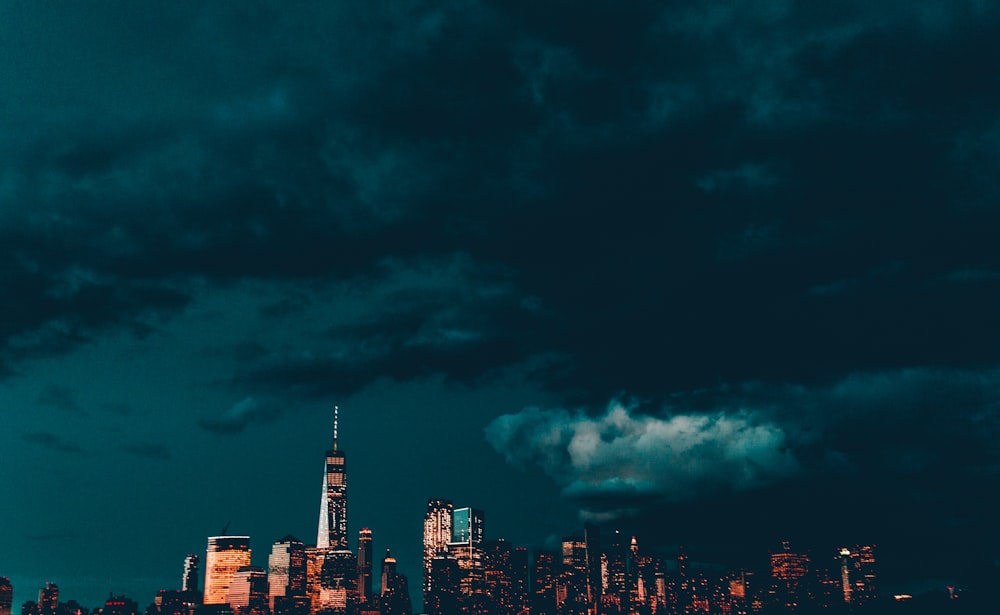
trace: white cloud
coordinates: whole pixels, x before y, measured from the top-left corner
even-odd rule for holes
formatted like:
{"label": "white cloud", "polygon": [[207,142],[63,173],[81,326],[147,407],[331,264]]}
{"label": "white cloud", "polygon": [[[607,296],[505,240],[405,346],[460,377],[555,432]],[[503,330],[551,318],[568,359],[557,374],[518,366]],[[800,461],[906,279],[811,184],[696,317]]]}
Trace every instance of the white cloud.
{"label": "white cloud", "polygon": [[765,485],[793,476],[800,471],[799,463],[786,445],[786,433],[779,427],[748,411],[717,412],[708,414],[645,415],[619,402],[612,402],[603,414],[596,416],[561,409],[547,410],[532,408],[499,417],[486,428],[487,439],[510,462],[520,466],[537,466],[560,485],[568,497],[583,498],[614,495],[682,500],[709,492],[746,490]]}

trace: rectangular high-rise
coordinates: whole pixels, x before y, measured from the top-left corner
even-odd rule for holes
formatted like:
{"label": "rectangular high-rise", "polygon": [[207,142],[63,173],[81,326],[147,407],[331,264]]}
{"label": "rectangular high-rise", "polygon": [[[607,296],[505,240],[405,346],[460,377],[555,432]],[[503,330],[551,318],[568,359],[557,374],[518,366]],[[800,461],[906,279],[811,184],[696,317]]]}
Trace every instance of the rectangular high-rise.
{"label": "rectangular high-rise", "polygon": [[205,562],[205,581],[204,604],[226,604],[229,587],[237,571],[241,568],[250,565],[251,555],[249,544],[250,536],[217,536],[208,538],[208,543]]}
{"label": "rectangular high-rise", "polygon": [[452,520],[453,506],[451,501],[442,499],[430,499],[427,503],[427,510],[424,521],[423,543],[424,547],[424,575],[423,580],[424,610],[429,612],[428,607],[428,601],[433,589],[432,561],[437,556],[445,551],[452,537]]}
{"label": "rectangular high-rise", "polygon": [[268,596],[269,606],[272,612],[276,612],[276,601],[282,598],[301,597],[306,596],[306,582],[307,570],[305,545],[294,537],[289,534],[273,544],[268,561],[268,579],[269,583]]}

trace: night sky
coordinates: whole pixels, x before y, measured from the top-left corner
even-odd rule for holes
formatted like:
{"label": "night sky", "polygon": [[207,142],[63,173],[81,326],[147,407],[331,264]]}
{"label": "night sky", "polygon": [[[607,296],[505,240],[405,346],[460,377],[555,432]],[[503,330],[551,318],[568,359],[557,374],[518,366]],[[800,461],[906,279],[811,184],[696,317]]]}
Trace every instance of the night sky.
{"label": "night sky", "polygon": [[222,530],[251,535],[255,563],[264,564],[272,542],[288,534],[314,542],[324,453],[331,443],[333,404],[341,406],[340,443],[348,458],[350,532],[371,527],[377,555],[390,547],[419,589],[422,520],[428,496],[486,509],[488,536],[534,547],[552,544],[590,520],[609,522],[668,555],[683,542],[694,560],[758,565],[781,537],[827,558],[840,545],[876,542],[886,584],[905,588],[961,580],[1000,551],[1000,114],[1000,9],[986,1],[693,2],[457,1],[274,3],[3,2],[0,10],[0,573],[13,581],[16,609],[48,580],[88,607],[102,602],[110,590],[149,604],[159,588],[179,588],[183,558]]}

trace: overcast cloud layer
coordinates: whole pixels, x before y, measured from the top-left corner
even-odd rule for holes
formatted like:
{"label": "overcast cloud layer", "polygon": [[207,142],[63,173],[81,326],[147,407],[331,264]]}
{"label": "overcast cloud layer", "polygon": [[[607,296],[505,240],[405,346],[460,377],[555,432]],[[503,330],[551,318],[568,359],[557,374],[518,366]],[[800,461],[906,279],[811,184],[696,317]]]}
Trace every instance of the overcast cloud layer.
{"label": "overcast cloud layer", "polygon": [[[355,449],[386,451],[384,425],[411,431],[413,441],[475,439],[471,454],[499,491],[523,481],[518,468],[544,471],[532,493],[554,506],[553,490],[585,517],[641,524],[669,512],[706,537],[712,512],[743,506],[761,522],[791,499],[832,524],[849,516],[822,512],[817,494],[837,493],[872,510],[907,510],[907,522],[871,521],[901,544],[924,531],[949,544],[998,544],[992,525],[1000,364],[1000,209],[1000,9],[980,1],[608,3],[453,1],[240,6],[5,3],[1,8],[0,108],[0,404],[11,422],[0,448],[19,462],[11,488],[23,506],[0,508],[19,537],[49,535],[32,524],[64,522],[31,513],[60,507],[33,491],[35,478],[77,461],[79,499],[131,489],[142,520],[168,514],[153,487],[135,496],[137,475],[106,471],[117,459],[140,465],[181,501],[221,480],[201,472],[242,447],[270,451],[272,431],[301,449],[293,425],[306,437],[329,422],[320,407],[375,407]],[[201,537],[231,515],[221,497],[169,518]],[[66,530],[78,536],[111,536],[130,521],[91,517]],[[433,472],[431,456],[419,448],[410,467],[412,486]],[[0,565],[28,568],[28,538],[0,546],[19,558]],[[281,457],[260,470],[287,478],[302,461]],[[271,530],[276,510],[260,510],[244,522]],[[842,525],[845,541],[872,528],[856,519]],[[508,529],[536,539],[541,529],[513,520]],[[412,487],[418,516],[423,491],[451,486]]]}

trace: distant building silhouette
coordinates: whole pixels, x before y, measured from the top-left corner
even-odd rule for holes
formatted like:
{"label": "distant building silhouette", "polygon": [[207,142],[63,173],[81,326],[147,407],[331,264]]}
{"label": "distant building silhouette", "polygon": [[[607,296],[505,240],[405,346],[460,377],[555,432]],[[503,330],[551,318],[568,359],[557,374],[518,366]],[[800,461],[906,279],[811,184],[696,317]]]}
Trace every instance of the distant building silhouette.
{"label": "distant building silhouette", "polygon": [[47,582],[44,587],[40,589],[38,594],[37,609],[41,615],[50,615],[55,613],[58,605],[59,591],[58,587],[55,583]]}
{"label": "distant building silhouette", "polygon": [[535,556],[531,571],[531,586],[532,590],[531,603],[531,615],[556,615],[557,611],[556,596],[556,583],[557,567],[559,559],[556,553],[549,551],[538,551]]}
{"label": "distant building silhouette", "polygon": [[138,615],[138,602],[121,595],[119,596],[109,595],[102,610],[102,615]]}

